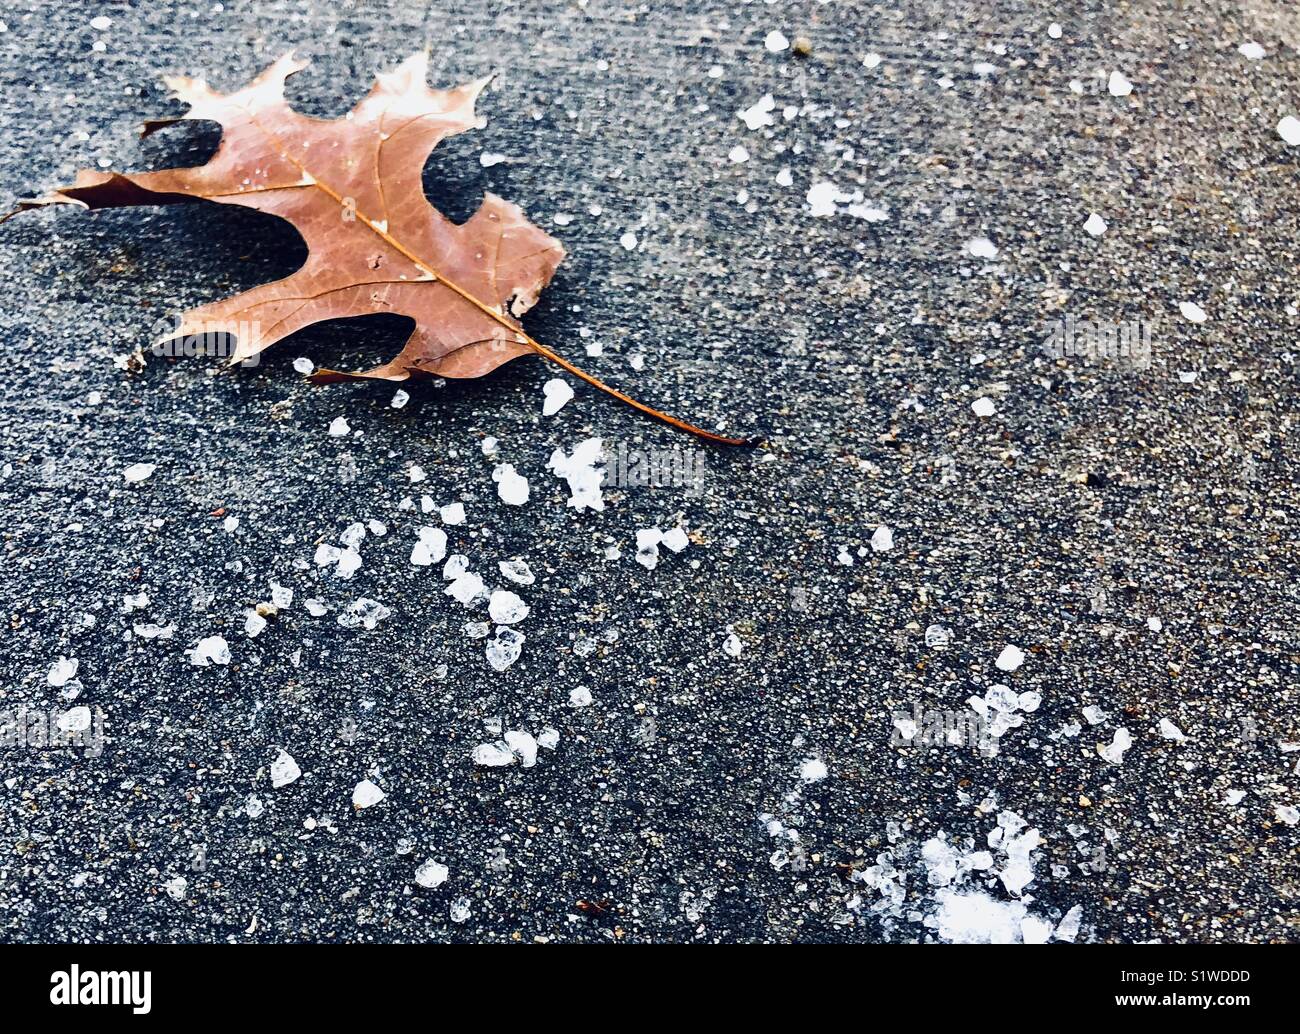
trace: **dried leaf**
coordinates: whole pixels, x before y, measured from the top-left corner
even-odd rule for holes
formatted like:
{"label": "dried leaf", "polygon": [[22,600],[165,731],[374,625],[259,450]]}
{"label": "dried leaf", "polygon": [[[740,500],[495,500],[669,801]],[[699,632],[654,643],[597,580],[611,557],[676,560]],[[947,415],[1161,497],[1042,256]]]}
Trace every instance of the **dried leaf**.
{"label": "dried leaf", "polygon": [[[291,276],[186,313],[171,337],[224,333],[238,340],[231,364],[246,360],[302,328],[329,319],[387,312],[409,316],[416,326],[401,351],[393,360],[365,372],[317,371],[316,382],[356,379],[404,380],[415,374],[462,378],[480,377],[515,357],[536,352],[589,383],[670,424],[717,442],[741,444],[665,415],[598,381],[524,333],[518,318],[533,305],[565,255],[562,245],[529,221],[519,207],[488,192],[475,215],[458,227],[434,208],[422,192],[421,175],[430,152],[446,137],[484,125],[473,109],[487,78],[445,91],[426,85],[427,53],[417,53],[378,79],[368,94],[341,120],[319,120],[294,111],[283,96],[286,78],[307,66],[290,52],[247,86],[230,94],[217,93],[202,79],[167,77],[165,82],[189,108],[183,119],[216,121],[224,130],[218,152],[203,166],[132,174],[82,170],[74,184],[20,205],[75,204],[89,209],[178,203],[198,199],[253,208],[290,221],[310,249],[305,264]],[[177,119],[146,122],[146,136]]]}

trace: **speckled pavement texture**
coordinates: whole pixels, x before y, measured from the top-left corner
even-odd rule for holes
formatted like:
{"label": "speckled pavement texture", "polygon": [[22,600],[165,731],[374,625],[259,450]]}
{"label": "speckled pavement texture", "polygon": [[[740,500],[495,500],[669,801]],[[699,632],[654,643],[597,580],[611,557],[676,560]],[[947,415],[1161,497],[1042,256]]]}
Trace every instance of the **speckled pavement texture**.
{"label": "speckled pavement texture", "polygon": [[[518,204],[570,252],[526,326],[538,339],[635,396],[713,428],[765,434],[761,448],[703,450],[704,488],[605,485],[605,511],[575,510],[547,458],[596,436],[607,448],[696,450],[697,443],[583,386],[556,416],[541,416],[546,363],[523,358],[476,382],[418,383],[398,410],[389,385],[308,386],[293,361],[357,368],[395,353],[404,325],[387,317],[320,326],[276,347],[257,368],[213,375],[206,360],[151,358],[139,373],[120,368],[161,317],[291,273],[305,252],[286,223],[231,207],[29,212],[0,226],[0,528],[6,621],[0,644],[0,711],[102,716],[103,751],[10,743],[0,751],[0,941],[901,941],[978,939],[1292,941],[1300,938],[1298,846],[1297,267],[1300,153],[1276,127],[1300,111],[1300,14],[1286,1],[1029,4],[1019,0],[808,3],[411,2],[9,3],[0,14],[0,188],[6,208],[87,168],[150,169],[204,161],[216,136],[192,125],[137,139],[143,118],[179,113],[160,76],[181,71],[233,89],[290,47],[314,61],[289,90],[302,111],[337,118],[384,68],[427,45],[435,85],[499,73],[479,105],[489,125],[441,145],[425,170],[429,197],[463,221],[488,189]],[[499,673],[463,626],[487,616],[446,596],[440,568],[411,565],[422,498],[466,507],[448,547],[530,606],[521,658]],[[1045,354],[1043,338],[1064,319],[1150,326],[1151,363]],[[905,734],[910,716],[974,714],[997,684],[1003,722],[996,753]],[[474,747],[551,728],[559,738],[530,765],[476,766]],[[350,580],[314,563],[316,547],[372,520]],[[649,569],[636,561],[636,531],[683,527],[691,544]],[[491,471],[506,460],[531,482],[525,507],[502,504]],[[295,596],[255,639],[244,623],[275,582]],[[336,618],[359,597],[392,611],[374,630],[341,628]],[[195,667],[185,651],[214,635],[229,642],[230,664]],[[507,559],[525,558],[537,580],[517,587],[496,575]],[[427,859],[448,868],[438,887],[415,880]],[[385,797],[358,809],[353,794],[368,779]],[[302,774],[273,787],[281,750]],[[1025,654],[1013,671],[994,665],[1009,644]]]}

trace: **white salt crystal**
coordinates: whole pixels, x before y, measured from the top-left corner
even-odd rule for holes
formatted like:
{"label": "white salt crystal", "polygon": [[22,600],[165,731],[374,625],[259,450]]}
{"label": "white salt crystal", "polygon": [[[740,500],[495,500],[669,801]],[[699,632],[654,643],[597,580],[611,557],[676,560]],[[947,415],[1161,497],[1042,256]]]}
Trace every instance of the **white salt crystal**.
{"label": "white salt crystal", "polygon": [[988,237],[976,237],[967,241],[965,247],[968,253],[974,257],[990,259],[995,258],[999,252],[997,247]]}
{"label": "white salt crystal", "polygon": [[489,615],[492,621],[501,625],[514,624],[524,619],[528,615],[530,608],[517,594],[506,590],[496,590],[491,593],[489,604]]}
{"label": "white salt crystal", "polygon": [[342,437],[350,434],[350,427],[348,421],[343,417],[336,417],[330,424],[328,430],[329,437]]}
{"label": "white salt crystal", "polygon": [[300,374],[305,375],[310,375],[315,368],[313,361],[305,357],[296,357],[293,362],[293,369]]}
{"label": "white salt crystal", "polygon": [[76,659],[69,659],[61,656],[52,666],[47,675],[46,680],[47,684],[52,687],[63,687],[76,675],[80,662]]}
{"label": "white salt crystal", "polygon": [[227,641],[221,636],[212,636],[201,639],[193,649],[188,652],[191,665],[202,667],[213,664],[220,665],[225,665],[230,662],[231,656]]}
{"label": "white salt crystal", "polygon": [[150,477],[156,471],[156,465],[149,463],[136,463],[127,467],[123,472],[123,476],[126,483],[138,483]]}
{"label": "white salt crystal", "polygon": [[1209,318],[1204,310],[1198,303],[1187,301],[1183,301],[1179,303],[1179,310],[1183,317],[1192,322],[1198,324],[1203,323]]}
{"label": "white salt crystal", "polygon": [[810,758],[803,761],[800,767],[800,777],[804,783],[814,783],[826,779],[828,775],[828,769],[824,762],[818,759]]}
{"label": "white salt crystal", "polygon": [[775,106],[774,97],[770,94],[766,94],[750,107],[739,112],[738,116],[746,125],[749,130],[755,131],[764,127],[773,125],[774,121],[771,114]]}
{"label": "white salt crystal", "polygon": [[1184,742],[1187,738],[1180,728],[1167,718],[1161,718],[1159,722],[1159,730],[1163,738],[1180,742]]}
{"label": "white salt crystal", "polygon": [[366,779],[356,785],[352,795],[352,805],[358,810],[366,808],[378,803],[384,799],[386,795],[382,789],[370,780]]}
{"label": "white salt crystal", "polygon": [[543,388],[544,395],[543,416],[551,416],[555,414],[574,397],[573,389],[564,379],[556,377],[550,379],[544,383]]}
{"label": "white salt crystal", "polygon": [[593,701],[592,695],[588,689],[584,687],[577,687],[570,691],[569,698],[570,705],[576,708],[583,708],[591,705]]}
{"label": "white salt crystal", "polygon": [[527,479],[517,473],[512,463],[501,463],[494,468],[492,476],[497,485],[498,495],[502,502],[508,505],[519,506],[526,504],[530,496],[530,487]]}
{"label": "white salt crystal", "polygon": [[1131,736],[1125,727],[1120,727],[1115,731],[1111,745],[1106,746],[1098,745],[1098,754],[1109,763],[1117,765],[1122,762],[1123,754],[1131,747],[1133,742]]}
{"label": "white salt crystal", "polygon": [[674,553],[679,553],[686,549],[689,543],[689,539],[686,532],[679,526],[669,530],[662,535],[661,544]]}
{"label": "white salt crystal", "polygon": [[1115,70],[1110,73],[1108,84],[1108,91],[1112,96],[1119,97],[1123,97],[1129,95],[1133,89],[1132,83],[1126,78],[1122,72]]}
{"label": "white salt crystal", "polygon": [[1025,660],[1025,654],[1016,645],[1007,644],[1001,652],[995,661],[995,665],[1000,671],[1012,672],[1018,669]]}
{"label": "white salt crystal", "polygon": [[410,397],[409,393],[401,389],[397,389],[390,403],[390,407],[396,409],[402,409],[409,401]]}
{"label": "white salt crystal", "polygon": [[439,510],[440,516],[444,524],[451,526],[455,526],[464,523],[466,515],[463,504],[459,502],[455,502],[442,506]]}
{"label": "white salt crystal", "polygon": [[417,541],[412,550],[410,558],[410,563],[417,566],[429,566],[442,560],[446,553],[447,535],[441,528],[427,527],[417,529]]}
{"label": "white salt crystal", "polygon": [[1083,227],[1086,232],[1092,236],[1097,237],[1103,234],[1107,228],[1107,224],[1103,217],[1094,212],[1090,214]]}
{"label": "white salt crystal", "polygon": [[518,559],[507,561],[499,561],[498,566],[501,575],[511,582],[522,585],[529,585],[534,583],[535,577],[526,561]]}
{"label": "white salt crystal", "polygon": [[894,543],[892,529],[885,525],[879,525],[873,534],[870,543],[873,550],[878,552],[892,550]]}
{"label": "white salt crystal", "polygon": [[764,41],[764,45],[766,50],[773,53],[779,53],[789,48],[789,42],[786,36],[778,30],[773,30],[767,34]]}
{"label": "white salt crystal", "polygon": [[1286,116],[1277,124],[1276,131],[1288,146],[1300,146],[1300,120],[1293,116]]}
{"label": "white salt crystal", "polygon": [[743,643],[734,632],[728,634],[723,643],[722,650],[729,656],[735,658],[740,656],[743,650]]}
{"label": "white salt crystal", "polygon": [[418,867],[415,874],[415,881],[417,885],[429,889],[436,888],[448,879],[449,875],[448,867],[430,858]]}
{"label": "white salt crystal", "polygon": [[270,776],[273,788],[278,788],[290,784],[299,778],[302,773],[294,758],[285,751],[281,749],[270,767]]}
{"label": "white salt crystal", "polygon": [[522,633],[515,629],[502,627],[497,630],[496,637],[488,643],[485,653],[486,658],[493,669],[499,672],[507,670],[520,656],[525,637]]}

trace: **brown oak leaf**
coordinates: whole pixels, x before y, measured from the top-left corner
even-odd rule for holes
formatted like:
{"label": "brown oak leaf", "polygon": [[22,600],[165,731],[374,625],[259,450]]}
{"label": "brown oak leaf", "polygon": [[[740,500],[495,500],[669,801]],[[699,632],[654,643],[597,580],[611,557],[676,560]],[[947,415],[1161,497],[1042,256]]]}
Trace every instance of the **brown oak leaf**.
{"label": "brown oak leaf", "polygon": [[[224,333],[237,339],[230,363],[245,361],[298,330],[325,320],[379,313],[401,314],[415,321],[411,335],[395,359],[361,373],[320,369],[311,378],[318,383],[354,379],[404,380],[415,374],[462,378],[480,377],[515,357],[535,353],[644,412],[712,441],[742,444],[651,409],[579,369],[525,333],[518,319],[533,305],[566,253],[561,244],[528,220],[519,207],[490,193],[470,220],[457,226],[435,209],[422,192],[422,170],[431,151],[446,137],[485,125],[475,113],[475,101],[488,78],[447,90],[430,89],[426,82],[428,55],[421,51],[380,76],[366,96],[340,120],[321,120],[294,111],[283,96],[286,79],[309,64],[287,53],[244,88],[222,95],[201,79],[171,76],[164,81],[189,108],[181,119],[216,121],[222,128],[217,153],[203,166],[139,173],[80,171],[75,183],[19,205],[74,204],[88,209],[177,203],[198,199],[253,208],[289,220],[309,246],[306,263],[291,276],[185,313],[171,337]],[[146,122],[145,136],[178,119]]]}

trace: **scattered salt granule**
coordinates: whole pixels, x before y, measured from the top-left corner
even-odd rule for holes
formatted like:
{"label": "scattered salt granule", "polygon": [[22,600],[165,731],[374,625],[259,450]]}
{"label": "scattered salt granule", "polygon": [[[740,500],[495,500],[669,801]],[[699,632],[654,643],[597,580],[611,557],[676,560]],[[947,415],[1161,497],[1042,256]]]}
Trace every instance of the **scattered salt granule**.
{"label": "scattered salt granule", "polygon": [[1086,232],[1092,236],[1097,237],[1103,234],[1107,229],[1107,224],[1104,218],[1095,212],[1090,214],[1083,227]]}
{"label": "scattered salt granule", "polygon": [[1191,322],[1198,324],[1203,323],[1209,318],[1202,307],[1196,303],[1188,301],[1183,301],[1179,303],[1179,310],[1183,317]]}
{"label": "scattered salt granule", "polygon": [[486,658],[493,669],[499,672],[507,670],[520,656],[525,638],[524,634],[513,628],[499,627],[495,638],[488,642],[485,652]]}
{"label": "scattered salt granule", "polygon": [[967,241],[964,248],[972,257],[991,259],[997,257],[999,249],[988,237],[976,237]]}
{"label": "scattered salt granule", "polygon": [[1090,725],[1097,725],[1106,720],[1106,714],[1099,705],[1090,705],[1082,709],[1082,713],[1084,717]]}
{"label": "scattered salt granule", "polygon": [[588,689],[584,687],[576,687],[569,693],[569,701],[571,706],[577,708],[583,708],[591,705],[593,701],[592,695]]}
{"label": "scattered salt granule", "polygon": [[786,50],[789,46],[789,41],[785,35],[776,29],[767,34],[764,41],[764,45],[766,50],[773,53],[778,53]]}
{"label": "scattered salt granule", "polygon": [[227,515],[223,521],[223,530],[228,533],[233,533],[239,527],[240,519],[233,515]]}
{"label": "scattered salt granule", "polygon": [[828,769],[823,761],[814,758],[804,759],[800,767],[800,777],[804,783],[814,783],[826,779],[828,775]]}
{"label": "scattered salt granule", "polygon": [[390,407],[396,409],[402,409],[410,401],[410,396],[408,392],[398,388],[390,402]]}
{"label": "scattered salt granule", "polygon": [[319,617],[324,616],[327,612],[327,608],[322,599],[313,598],[304,600],[304,604],[309,614],[314,617]]}
{"label": "scattered salt granule", "polygon": [[282,749],[270,767],[270,776],[273,788],[278,788],[292,783],[302,775],[301,770],[293,757]]}
{"label": "scattered salt granule", "polygon": [[780,186],[785,187],[789,187],[793,185],[793,177],[791,171],[788,167],[784,167],[778,171],[774,181]]}
{"label": "scattered salt granule", "polygon": [[231,659],[229,647],[225,639],[220,636],[212,636],[201,639],[188,653],[191,665],[202,667],[213,664],[220,665],[227,665]]}
{"label": "scattered salt granule", "polygon": [[743,643],[735,633],[731,631],[723,642],[722,649],[727,655],[734,658],[740,656],[743,650]]}
{"label": "scattered salt granule", "polygon": [[1225,803],[1234,807],[1240,804],[1246,795],[1247,791],[1239,789],[1229,789],[1226,794]]}
{"label": "scattered salt granule", "polygon": [[298,357],[294,359],[292,366],[294,370],[300,374],[305,375],[311,374],[315,368],[312,360],[306,357]]}
{"label": "scattered salt granule", "polygon": [[669,530],[662,535],[660,543],[674,553],[679,553],[686,549],[689,543],[689,539],[684,529],[679,526]]}
{"label": "scattered salt granule", "polygon": [[361,567],[362,561],[360,554],[352,546],[338,552],[335,577],[342,579],[350,579],[355,572]]}
{"label": "scattered salt granule", "polygon": [[445,580],[452,581],[469,571],[469,563],[468,558],[462,554],[452,554],[447,560],[443,568],[442,575]]}
{"label": "scattered salt granule", "polygon": [[1159,730],[1163,738],[1180,742],[1184,742],[1187,738],[1180,728],[1167,718],[1161,718],[1159,722]]}
{"label": "scattered salt granule", "polygon": [[1076,905],[1067,911],[1056,928],[1054,936],[1060,941],[1073,942],[1078,936],[1082,915],[1082,905]]}
{"label": "scattered salt granule", "polygon": [[60,715],[56,721],[56,727],[63,732],[83,732],[90,728],[92,717],[90,709],[85,706],[78,706],[72,708]]}
{"label": "scattered salt granule", "polygon": [[1131,82],[1126,78],[1122,72],[1115,70],[1110,73],[1108,84],[1108,91],[1112,96],[1119,97],[1123,97],[1131,94],[1133,87]]}
{"label": "scattered salt granule", "polygon": [[1098,754],[1109,763],[1119,765],[1122,761],[1123,755],[1132,745],[1133,741],[1127,729],[1122,726],[1115,731],[1112,743],[1108,745],[1099,744],[1097,748]]}
{"label": "scattered salt granule", "polygon": [[414,879],[416,884],[427,889],[432,889],[437,887],[447,880],[449,876],[449,867],[429,858],[417,868]]}
{"label": "scattered salt granule", "polygon": [[91,27],[97,31],[105,31],[109,29],[112,23],[110,18],[106,16],[100,15],[91,19],[89,23]]}
{"label": "scattered salt granule", "polygon": [[526,504],[529,500],[530,492],[528,480],[516,472],[515,467],[509,463],[497,464],[493,471],[492,478],[497,484],[498,495],[502,502],[508,505],[519,506]]}
{"label": "scattered salt granule", "polygon": [[971,409],[976,416],[983,418],[991,417],[995,411],[995,404],[989,397],[981,397],[971,402]]}
{"label": "scattered salt granule", "polygon": [[183,900],[186,894],[188,884],[186,878],[178,876],[163,884],[163,888],[170,898],[177,901]]}
{"label": "scattered salt granule", "polygon": [[413,483],[419,483],[426,479],[426,473],[419,464],[412,463],[407,472],[409,481]]}
{"label": "scattered salt granule", "polygon": [[735,145],[728,153],[728,157],[731,162],[738,164],[743,163],[748,161],[750,156],[748,151],[743,145]]}
{"label": "scattered salt granule", "polygon": [[69,659],[61,656],[51,667],[46,678],[47,684],[52,687],[63,687],[76,675],[80,662],[76,659]]}
{"label": "scattered salt granule", "polygon": [[488,595],[485,584],[478,575],[467,570],[458,574],[444,590],[446,594],[451,596],[466,607],[471,607],[487,599]]}
{"label": "scattered salt granule", "polygon": [[873,550],[878,552],[891,550],[894,544],[893,537],[893,532],[891,528],[882,524],[875,530],[870,541],[871,546]]}
{"label": "scattered salt granule", "polygon": [[522,767],[527,768],[532,767],[536,764],[538,745],[537,740],[530,734],[524,731],[506,731],[503,738],[513,753],[520,761]]}
{"label": "scattered salt granule", "polygon": [[250,638],[254,638],[264,630],[267,624],[267,620],[254,610],[249,610],[246,614],[246,620],[244,626],[244,632]]}
{"label": "scattered salt granule", "polygon": [[1288,146],[1300,146],[1300,120],[1293,116],[1286,116],[1280,120],[1276,128],[1277,132]]}
{"label": "scattered salt granule", "polygon": [[544,749],[553,750],[558,746],[560,739],[560,732],[553,727],[547,726],[542,729],[537,738],[538,745]]}
{"label": "scattered salt granule", "polygon": [[156,464],[142,463],[133,464],[127,467],[123,472],[124,481],[129,484],[141,482],[150,477],[156,470]]}
{"label": "scattered salt granule", "polygon": [[137,623],[132,626],[134,634],[145,639],[160,639],[164,640],[172,638],[176,630],[175,623],[170,623],[162,627],[156,623]]}
{"label": "scattered salt granule", "polygon": [[417,529],[417,541],[412,550],[410,558],[410,563],[417,566],[429,566],[442,560],[446,554],[447,538],[446,532],[439,528],[425,526]]}
{"label": "scattered salt granule", "polygon": [[648,528],[636,531],[636,561],[649,570],[653,570],[657,566],[659,557],[658,545],[662,540],[662,533],[658,527]]}
{"label": "scattered salt granule", "polygon": [[451,526],[456,526],[464,523],[466,515],[463,504],[459,502],[453,502],[439,508],[440,516],[444,524]]}
{"label": "scattered salt granule", "polygon": [[1025,654],[1016,645],[1008,644],[1001,652],[995,661],[995,667],[1002,671],[1013,672],[1021,666],[1025,659]]}
{"label": "scattered salt granule", "polygon": [[1262,46],[1255,42],[1247,42],[1242,44],[1238,47],[1238,51],[1249,60],[1261,60],[1266,56],[1266,52]]}
{"label": "scattered salt granule", "polygon": [[927,647],[940,651],[947,649],[951,642],[951,631],[941,624],[932,624],[925,629],[925,643]]}
{"label": "scattered salt granule", "polygon": [[621,235],[619,239],[620,244],[628,251],[633,251],[637,246],[638,240],[635,234],[629,231]]}
{"label": "scattered salt granule", "polygon": [[872,52],[863,56],[862,61],[863,66],[868,69],[873,69],[879,66],[883,60],[880,54]]}
{"label": "scattered salt granule", "polygon": [[1048,34],[1050,39],[1060,39],[1062,36],[1062,28],[1060,24],[1054,22],[1048,25]]}
{"label": "scattered salt granule", "polygon": [[1160,617],[1156,616],[1151,616],[1147,618],[1147,626],[1150,631],[1155,632],[1160,632],[1163,628],[1163,623]]}
{"label": "scattered salt granule", "polygon": [[526,561],[518,559],[507,561],[498,562],[498,568],[502,576],[513,583],[523,585],[529,585],[534,583],[535,577]]}
{"label": "scattered salt granule", "polygon": [[328,434],[333,437],[342,437],[350,434],[350,427],[348,421],[343,417],[336,417],[330,424],[328,430]]}
{"label": "scattered salt granule", "polygon": [[479,159],[481,167],[485,168],[489,168],[505,162],[509,160],[506,155],[499,153],[485,151],[481,153]]}
{"label": "scattered salt granule", "polygon": [[974,890],[962,892],[944,889],[937,893],[939,908],[934,918],[939,939],[944,942],[960,944],[1004,944],[1019,943],[1022,923],[1027,914],[1027,906],[1021,901],[1000,902],[982,891]]}
{"label": "scattered salt granule", "polygon": [[366,630],[373,630],[379,622],[391,616],[391,610],[377,601],[363,597],[350,604],[345,611],[337,616],[337,623],[344,628],[353,629],[360,627]]}
{"label": "scattered salt granule", "polygon": [[766,94],[750,107],[739,112],[738,116],[746,125],[749,130],[755,131],[767,126],[773,125],[774,121],[771,114],[775,107],[774,97],[770,94]]}
{"label": "scattered salt granule", "polygon": [[544,383],[543,388],[544,395],[543,416],[551,416],[555,414],[574,397],[573,389],[564,379],[556,377],[550,379]]}
{"label": "scattered salt granule", "polygon": [[572,455],[566,455],[562,449],[554,450],[547,464],[547,469],[568,482],[571,495],[567,505],[579,510],[586,508],[601,512],[605,508],[601,488],[605,470],[595,468],[604,458],[601,438],[591,438],[578,443],[574,448]]}
{"label": "scattered salt granule", "polygon": [[972,65],[972,70],[977,76],[985,77],[994,75],[997,71],[997,66],[988,62],[977,62]]}
{"label": "scattered salt granule", "polygon": [[853,200],[854,195],[840,190],[833,182],[822,181],[813,184],[807,192],[806,199],[811,209],[811,214],[815,217],[827,217],[834,216],[838,210],[837,205],[847,203]]}
{"label": "scattered salt granule", "polygon": [[352,806],[359,810],[369,807],[382,801],[386,795],[380,787],[370,780],[366,779],[357,784],[352,795]]}
{"label": "scattered salt granule", "polygon": [[513,764],[516,760],[513,752],[503,740],[499,740],[492,743],[486,743],[476,746],[471,753],[471,758],[474,764],[487,767],[502,767]]}
{"label": "scattered salt granule", "polygon": [[489,602],[489,615],[492,621],[500,625],[515,624],[527,617],[530,609],[526,603],[516,594],[507,590],[494,590],[491,594]]}
{"label": "scattered salt granule", "polygon": [[1296,826],[1300,819],[1300,810],[1292,806],[1279,805],[1275,809],[1275,815],[1278,820],[1288,825]]}

